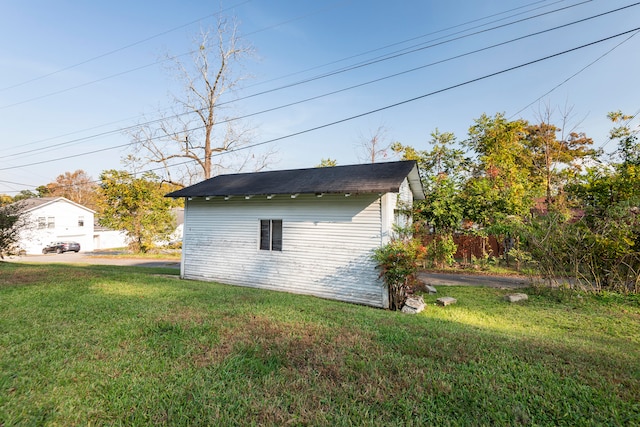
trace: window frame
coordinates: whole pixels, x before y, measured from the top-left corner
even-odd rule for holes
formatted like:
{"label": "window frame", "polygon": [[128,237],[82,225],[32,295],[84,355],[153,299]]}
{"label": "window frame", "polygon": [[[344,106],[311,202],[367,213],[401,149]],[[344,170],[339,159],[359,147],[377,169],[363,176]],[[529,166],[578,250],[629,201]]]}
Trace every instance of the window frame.
{"label": "window frame", "polygon": [[283,248],[283,219],[259,219],[259,234],[258,249],[261,251],[278,252],[282,252]]}

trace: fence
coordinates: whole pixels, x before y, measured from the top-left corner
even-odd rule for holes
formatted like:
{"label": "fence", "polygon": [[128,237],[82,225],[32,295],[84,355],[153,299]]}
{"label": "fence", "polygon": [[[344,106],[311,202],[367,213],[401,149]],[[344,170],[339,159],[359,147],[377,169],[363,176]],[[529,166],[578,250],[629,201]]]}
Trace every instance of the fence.
{"label": "fence", "polygon": [[[453,258],[470,264],[472,257],[482,258],[486,252],[489,256],[498,257],[504,254],[504,246],[498,242],[495,236],[484,237],[462,234],[454,234],[453,238],[454,242],[457,246],[457,251]],[[425,246],[429,244],[435,237],[434,235],[425,235],[422,240]]]}

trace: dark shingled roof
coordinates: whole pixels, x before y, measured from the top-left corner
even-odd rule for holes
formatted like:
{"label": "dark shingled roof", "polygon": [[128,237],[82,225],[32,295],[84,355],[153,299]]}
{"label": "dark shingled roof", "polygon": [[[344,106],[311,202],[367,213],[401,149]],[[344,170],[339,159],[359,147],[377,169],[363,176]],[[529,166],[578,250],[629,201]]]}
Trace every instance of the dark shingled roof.
{"label": "dark shingled roof", "polygon": [[292,194],[345,193],[376,193],[397,192],[404,179],[408,178],[415,199],[424,199],[424,194],[415,160],[330,167],[220,175],[166,195],[168,197],[238,196]]}

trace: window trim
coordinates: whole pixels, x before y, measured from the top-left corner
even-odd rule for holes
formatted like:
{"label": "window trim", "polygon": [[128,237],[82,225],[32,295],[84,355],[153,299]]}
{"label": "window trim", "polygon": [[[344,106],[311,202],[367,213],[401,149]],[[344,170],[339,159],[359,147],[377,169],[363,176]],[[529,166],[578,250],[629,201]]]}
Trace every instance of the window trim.
{"label": "window trim", "polygon": [[259,219],[259,236],[258,249],[261,251],[278,252],[282,252],[283,242],[283,219]]}

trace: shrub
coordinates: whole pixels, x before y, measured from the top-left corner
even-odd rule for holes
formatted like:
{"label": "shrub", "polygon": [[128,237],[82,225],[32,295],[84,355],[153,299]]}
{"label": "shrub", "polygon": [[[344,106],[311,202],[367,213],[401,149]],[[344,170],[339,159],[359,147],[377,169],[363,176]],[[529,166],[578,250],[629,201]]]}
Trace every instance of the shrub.
{"label": "shrub", "polygon": [[457,246],[454,241],[452,236],[449,234],[447,235],[436,235],[432,241],[428,245],[426,249],[426,258],[431,261],[436,268],[440,268],[446,265],[451,265],[454,261],[454,256],[457,250]]}
{"label": "shrub", "polygon": [[387,286],[389,291],[390,309],[395,310],[400,310],[406,300],[408,291],[412,286],[416,279],[416,273],[418,269],[418,259],[420,254],[424,253],[424,247],[420,246],[417,241],[411,240],[404,240],[396,239],[374,251],[373,257],[381,271],[380,276],[384,281]]}
{"label": "shrub", "polygon": [[551,282],[568,280],[572,287],[601,291],[605,289],[622,292],[640,292],[640,213],[637,208],[623,205],[615,205],[603,212],[589,212],[579,221],[568,221],[557,214],[536,218],[527,226],[523,236],[526,250],[532,255],[545,279]]}

